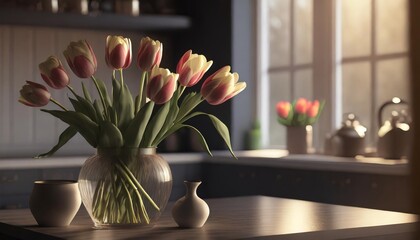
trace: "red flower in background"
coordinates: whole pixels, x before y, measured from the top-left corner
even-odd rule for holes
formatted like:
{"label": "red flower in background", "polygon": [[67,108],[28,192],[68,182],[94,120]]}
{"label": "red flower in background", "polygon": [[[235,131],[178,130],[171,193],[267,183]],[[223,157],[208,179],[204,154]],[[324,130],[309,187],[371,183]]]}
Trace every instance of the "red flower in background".
{"label": "red flower in background", "polygon": [[280,101],[276,106],[277,113],[280,117],[285,118],[286,118],[290,115],[289,114],[291,108],[291,104],[288,102],[284,101]]}

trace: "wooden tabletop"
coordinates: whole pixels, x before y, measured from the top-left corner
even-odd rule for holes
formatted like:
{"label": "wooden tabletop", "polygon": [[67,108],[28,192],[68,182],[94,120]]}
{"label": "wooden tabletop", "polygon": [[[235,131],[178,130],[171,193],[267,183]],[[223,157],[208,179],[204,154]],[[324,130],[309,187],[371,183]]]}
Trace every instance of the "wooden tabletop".
{"label": "wooden tabletop", "polygon": [[363,237],[380,237],[367,239],[409,239],[414,229],[417,216],[410,214],[370,209],[326,204],[297,200],[260,196],[211,199],[206,200],[210,208],[210,216],[204,227],[196,229],[183,229],[177,227],[170,214],[172,203],[168,205],[159,221],[154,227],[147,229],[134,229],[100,230],[92,229],[93,225],[83,206],[69,227],[39,227],[28,209],[6,210],[0,210],[0,238],[5,237],[23,239],[140,239],[236,239],[264,237],[276,239],[280,236],[284,239],[351,239]]}

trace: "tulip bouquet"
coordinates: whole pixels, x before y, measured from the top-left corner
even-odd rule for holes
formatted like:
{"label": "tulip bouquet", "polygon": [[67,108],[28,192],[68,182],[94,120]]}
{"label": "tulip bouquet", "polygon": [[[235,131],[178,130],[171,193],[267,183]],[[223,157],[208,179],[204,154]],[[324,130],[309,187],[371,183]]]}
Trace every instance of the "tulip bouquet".
{"label": "tulip bouquet", "polygon": [[323,101],[320,103],[317,99],[312,102],[304,98],[300,98],[292,103],[285,101],[281,101],[277,103],[276,107],[278,118],[277,118],[279,123],[286,126],[302,126],[311,125],[315,123],[323,109],[325,102]]}
{"label": "tulip bouquet", "polygon": [[[199,82],[212,65],[212,61],[208,61],[204,55],[193,54],[191,50],[187,51],[180,59],[174,73],[159,66],[162,58],[163,44],[148,37],[141,39],[137,57],[137,65],[141,73],[137,95],[133,97],[132,93],[124,82],[123,70],[129,67],[132,61],[132,52],[130,39],[119,36],[108,36],[106,40],[106,50],[105,59],[108,67],[112,69],[112,94],[109,94],[104,82],[94,76],[97,69],[97,61],[93,50],[87,41],[71,42],[63,53],[67,63],[76,76],[82,79],[90,79],[94,84],[99,96],[99,100],[93,98],[82,81],[82,94],[76,93],[70,84],[69,76],[58,57],[52,56],[39,65],[41,75],[46,84],[54,89],[62,89],[67,88],[71,95],[69,99],[72,108],[67,107],[52,98],[47,88],[41,84],[29,81],[21,88],[19,101],[27,106],[36,107],[42,107],[51,102],[59,106],[62,110],[40,110],[58,118],[69,125],[60,136],[58,143],[48,152],[37,157],[47,157],[53,154],[70,140],[77,133],[81,134],[93,148],[134,148],[157,147],[159,143],[171,134],[182,128],[190,128],[198,134],[202,147],[211,155],[205,139],[198,129],[185,123],[189,119],[201,115],[207,116],[224,141],[233,156],[228,129],[226,125],[215,116],[207,113],[193,111],[199,104],[205,101],[212,105],[221,104],[238,94],[246,87],[246,83],[238,82],[239,74],[230,72],[230,66],[226,66],[218,70],[206,78],[202,85],[200,92],[190,92],[181,98],[186,88],[193,86]],[[150,222],[142,199],[144,197],[159,210],[154,202],[131,173],[126,163],[116,160],[115,165],[116,173],[115,182],[126,182],[129,192],[133,193],[133,197],[127,196],[122,199],[127,202],[130,209],[141,209],[139,216],[125,215],[120,221],[125,223]],[[115,206],[111,201],[117,201],[121,199],[106,198],[100,193],[108,190],[103,188],[103,184],[98,184],[95,195],[93,213],[99,217],[109,216],[107,206]]]}

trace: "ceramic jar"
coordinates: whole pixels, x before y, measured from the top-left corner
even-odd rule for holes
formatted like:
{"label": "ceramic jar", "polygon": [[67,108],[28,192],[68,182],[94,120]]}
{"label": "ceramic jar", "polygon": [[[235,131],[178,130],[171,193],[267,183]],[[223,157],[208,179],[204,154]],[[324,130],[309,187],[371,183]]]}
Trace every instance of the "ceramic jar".
{"label": "ceramic jar", "polygon": [[186,189],[186,195],[177,200],[174,205],[172,209],[172,214],[173,218],[179,227],[188,228],[199,228],[203,226],[207,220],[209,216],[210,211],[209,207],[206,202],[197,195],[197,189],[201,182],[194,182],[184,181]]}
{"label": "ceramic jar", "polygon": [[287,137],[286,141],[287,149],[289,152],[289,154],[306,154],[311,150],[312,146],[313,133],[311,125],[308,125],[304,126],[287,126]]}
{"label": "ceramic jar", "polygon": [[44,181],[35,181],[33,189],[30,197],[29,206],[33,216],[39,225],[52,227],[61,226],[68,226],[76,215],[81,205],[81,198],[78,187],[77,181],[65,180],[48,180]]}

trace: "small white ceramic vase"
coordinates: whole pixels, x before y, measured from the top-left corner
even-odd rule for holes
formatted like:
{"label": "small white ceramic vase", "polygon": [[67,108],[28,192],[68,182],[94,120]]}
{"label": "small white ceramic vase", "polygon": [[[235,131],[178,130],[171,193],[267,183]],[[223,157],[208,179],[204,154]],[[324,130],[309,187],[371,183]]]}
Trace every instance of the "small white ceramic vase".
{"label": "small white ceramic vase", "polygon": [[45,181],[35,181],[33,189],[30,197],[29,206],[33,216],[40,226],[56,227],[59,226],[68,226],[76,215],[81,205],[81,198],[77,181],[67,180],[47,180]]}
{"label": "small white ceramic vase", "polygon": [[186,228],[200,228],[204,225],[207,220],[209,216],[210,211],[209,207],[206,202],[197,195],[197,189],[201,182],[194,182],[184,181],[186,188],[186,195],[177,200],[174,205],[172,209],[172,214],[173,218],[179,227]]}

